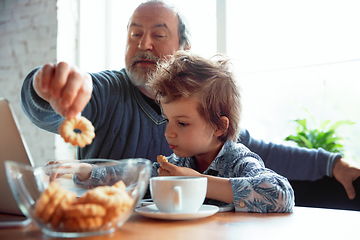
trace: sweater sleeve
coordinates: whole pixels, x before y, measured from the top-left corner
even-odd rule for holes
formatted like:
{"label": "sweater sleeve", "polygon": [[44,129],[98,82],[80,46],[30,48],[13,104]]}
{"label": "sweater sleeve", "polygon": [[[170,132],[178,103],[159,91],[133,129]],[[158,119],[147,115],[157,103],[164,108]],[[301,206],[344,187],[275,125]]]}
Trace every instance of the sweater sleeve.
{"label": "sweater sleeve", "polygon": [[292,212],[295,204],[294,201],[294,192],[288,180],[269,169],[264,168],[259,162],[259,161],[251,157],[247,157],[245,161],[235,167],[234,170],[236,177],[230,178],[230,180],[234,196],[234,202],[232,203],[235,207],[235,211],[254,212],[258,212],[262,213],[271,212]]}
{"label": "sweater sleeve", "polygon": [[333,177],[332,170],[335,163],[343,155],[336,153],[330,153],[321,148],[317,149],[311,149],[287,146],[279,144],[267,143],[261,140],[258,140],[251,137],[248,131],[243,129],[241,132],[240,137],[238,141],[245,145],[252,151],[258,154],[263,160],[267,168],[269,168],[291,180],[303,180],[314,181],[326,176]]}

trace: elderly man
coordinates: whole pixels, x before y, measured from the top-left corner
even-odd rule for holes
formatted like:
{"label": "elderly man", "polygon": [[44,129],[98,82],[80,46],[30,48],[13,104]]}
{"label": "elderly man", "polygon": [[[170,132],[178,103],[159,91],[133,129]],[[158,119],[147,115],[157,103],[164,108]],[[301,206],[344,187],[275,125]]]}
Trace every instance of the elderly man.
{"label": "elderly man", "polygon": [[[58,127],[65,117],[73,117],[80,114],[92,122],[96,130],[96,136],[93,143],[83,148],[77,148],[78,159],[93,158],[119,159],[141,157],[156,161],[156,156],[160,154],[169,156],[172,152],[164,136],[166,121],[162,115],[159,107],[153,99],[153,93],[146,86],[148,75],[154,71],[159,60],[163,59],[179,50],[190,50],[191,47],[186,28],[180,15],[171,7],[159,1],[149,1],[138,6],[129,20],[125,60],[125,67],[119,71],[104,71],[97,73],[86,73],[75,67],[63,62],[56,64],[48,63],[31,71],[24,80],[21,93],[21,102],[23,110],[32,122],[39,127],[58,134]],[[355,198],[355,190],[352,183],[360,176],[360,169],[353,167],[338,154],[329,153],[323,150],[312,150],[282,146],[253,139],[247,131],[243,130],[239,137],[239,141],[261,156],[267,167],[272,169],[291,180],[305,180],[314,181],[327,176],[336,178],[344,187],[349,198]]]}

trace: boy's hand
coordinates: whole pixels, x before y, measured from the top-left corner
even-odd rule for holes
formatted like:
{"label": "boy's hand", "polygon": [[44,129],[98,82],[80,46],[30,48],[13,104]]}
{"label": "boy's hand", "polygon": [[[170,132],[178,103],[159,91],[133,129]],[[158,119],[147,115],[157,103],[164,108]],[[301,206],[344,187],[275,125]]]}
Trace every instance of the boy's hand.
{"label": "boy's hand", "polygon": [[200,176],[202,175],[198,172],[190,168],[184,167],[180,167],[168,162],[163,162],[159,165],[162,167],[158,169],[159,176]]}
{"label": "boy's hand", "polygon": [[159,164],[162,167],[158,169],[159,176],[193,176],[197,177],[201,176],[204,177],[204,176],[208,178],[207,191],[206,197],[221,201],[226,202],[230,204],[234,201],[232,188],[230,180],[227,178],[216,177],[212,176],[204,175],[190,168],[177,166],[168,162],[163,162]]}
{"label": "boy's hand", "polygon": [[56,64],[47,63],[43,67],[39,69],[34,78],[33,85],[34,89],[39,96],[46,101],[49,102],[52,107],[56,112],[65,117],[74,117],[84,109],[91,97],[92,89],[93,89],[91,76],[87,73],[80,71],[76,66],[72,66],[64,62]]}
{"label": "boy's hand", "polygon": [[[93,166],[89,164],[85,163],[79,163],[81,164],[75,164],[80,168],[77,168],[75,174],[83,181],[87,180],[90,176],[92,172],[93,168]],[[54,181],[55,179],[59,178],[65,174],[66,173],[73,173],[71,164],[65,166],[61,166],[54,171],[50,176],[50,182]],[[69,163],[73,162],[76,163],[79,161],[77,160],[61,160],[59,161],[52,161],[48,162],[46,166],[52,165],[54,164]],[[61,169],[61,168],[65,169],[63,172]]]}

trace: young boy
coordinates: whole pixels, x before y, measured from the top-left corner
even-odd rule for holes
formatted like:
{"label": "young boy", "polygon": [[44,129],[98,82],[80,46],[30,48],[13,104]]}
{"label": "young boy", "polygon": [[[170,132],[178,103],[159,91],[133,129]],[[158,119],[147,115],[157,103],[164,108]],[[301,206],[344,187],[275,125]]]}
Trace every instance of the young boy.
{"label": "young boy", "polygon": [[154,163],[151,177],[162,176],[204,176],[208,178],[207,203],[220,205],[229,204],[235,207],[235,211],[262,212],[292,212],[294,204],[294,192],[287,179],[266,168],[259,156],[253,153],[242,144],[236,143],[236,139],[239,133],[239,127],[241,107],[239,90],[229,69],[229,61],[223,57],[216,61],[209,60],[188,52],[180,51],[175,54],[171,60],[159,66],[149,84],[162,108],[163,114],[168,122],[165,135],[170,147],[175,152],[167,158],[169,162]]}

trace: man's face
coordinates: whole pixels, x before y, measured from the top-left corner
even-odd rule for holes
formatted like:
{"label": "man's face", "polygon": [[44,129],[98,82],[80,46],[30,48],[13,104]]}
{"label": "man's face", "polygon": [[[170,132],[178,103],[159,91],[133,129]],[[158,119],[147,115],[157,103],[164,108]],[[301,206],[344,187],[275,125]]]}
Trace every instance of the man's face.
{"label": "man's face", "polygon": [[138,86],[144,87],[148,79],[148,73],[153,72],[156,68],[157,61],[163,59],[168,55],[173,55],[179,48],[178,23],[178,18],[174,11],[163,6],[161,3],[144,4],[136,9],[130,21],[129,25],[126,49],[125,62],[126,68],[132,82]]}

